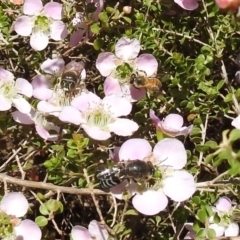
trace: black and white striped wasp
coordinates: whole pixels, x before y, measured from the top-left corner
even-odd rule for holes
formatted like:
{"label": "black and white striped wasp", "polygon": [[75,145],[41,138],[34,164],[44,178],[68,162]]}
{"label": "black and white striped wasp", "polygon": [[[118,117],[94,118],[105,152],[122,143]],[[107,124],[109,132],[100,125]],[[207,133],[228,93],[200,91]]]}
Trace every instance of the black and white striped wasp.
{"label": "black and white striped wasp", "polygon": [[153,175],[155,170],[154,167],[150,161],[134,160],[131,160],[127,161],[121,161],[111,168],[108,168],[98,173],[96,177],[98,178],[100,183],[100,187],[103,189],[107,189],[117,185],[124,181],[125,179],[130,180],[137,181],[138,179],[142,179],[147,178]]}

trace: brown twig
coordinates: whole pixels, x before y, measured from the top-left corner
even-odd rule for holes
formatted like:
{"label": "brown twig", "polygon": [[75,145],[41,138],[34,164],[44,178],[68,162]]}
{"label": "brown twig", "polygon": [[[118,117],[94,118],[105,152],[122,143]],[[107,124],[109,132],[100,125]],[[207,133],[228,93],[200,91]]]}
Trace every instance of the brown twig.
{"label": "brown twig", "polygon": [[0,174],[0,181],[13,184],[30,188],[35,188],[40,189],[51,190],[55,192],[59,191],[63,193],[66,193],[80,195],[87,195],[93,193],[96,195],[109,195],[109,193],[103,191],[98,189],[90,189],[84,188],[86,189],[80,189],[72,187],[67,187],[59,186],[49,183],[39,182],[33,181],[23,180],[8,176],[8,175],[1,173]]}
{"label": "brown twig", "polygon": [[[90,189],[90,193],[92,198],[97,211],[101,222],[112,235],[114,235],[114,233],[112,229],[107,225],[104,219],[101,211],[99,207],[98,202],[93,191],[92,192],[93,188],[91,191],[91,188]],[[91,183],[86,169],[83,169],[84,175],[88,184],[89,185],[91,186]]]}
{"label": "brown twig", "polygon": [[114,211],[112,224],[109,226],[113,227],[115,224],[117,216],[117,212],[118,208],[117,209],[117,204],[115,196],[111,193],[111,194],[113,201]]}

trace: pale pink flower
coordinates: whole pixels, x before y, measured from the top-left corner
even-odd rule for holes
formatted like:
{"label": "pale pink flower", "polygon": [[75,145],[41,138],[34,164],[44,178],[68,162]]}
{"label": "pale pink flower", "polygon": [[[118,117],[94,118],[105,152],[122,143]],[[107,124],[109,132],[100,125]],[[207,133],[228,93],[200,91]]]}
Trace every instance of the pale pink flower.
{"label": "pale pink flower", "polygon": [[45,75],[36,75],[32,80],[31,85],[32,83],[33,91],[33,97],[34,97],[40,100],[46,100],[51,98],[53,93],[52,86],[52,85],[48,79]]}
{"label": "pale pink flower", "polygon": [[89,136],[90,137],[97,140],[105,140],[111,137],[111,132],[113,132],[117,135],[124,136],[130,136],[137,130],[139,126],[133,121],[128,119],[120,118],[120,116],[125,116],[129,115],[132,109],[131,103],[124,98],[119,97],[114,95],[108,96],[102,99],[93,93],[89,92],[83,92],[81,95],[73,99],[71,103],[71,107],[65,107],[59,115],[59,119],[64,122],[72,123],[76,125],[80,125]]}
{"label": "pale pink flower", "polygon": [[71,34],[69,43],[70,47],[74,47],[75,46],[80,42],[82,41],[85,36],[87,38],[93,34],[90,32],[88,32],[89,26],[88,22],[89,23],[96,22],[98,19],[98,14],[103,10],[104,2],[103,0],[86,0],[87,5],[88,4],[90,4],[94,3],[96,8],[96,9],[93,13],[89,13],[88,15],[78,12],[76,14],[72,21],[72,23],[73,27],[77,30],[72,34]]}
{"label": "pale pink flower", "polygon": [[[240,71],[238,70],[235,74],[235,80],[239,85],[240,83]],[[238,61],[238,66],[239,64],[239,59]],[[239,57],[240,59],[240,55],[239,53]],[[240,8],[239,7],[239,9],[240,9]]]}
{"label": "pale pink flower", "polygon": [[238,8],[238,12],[239,12],[240,2],[239,0],[215,0],[215,2],[218,8],[222,9],[223,10],[235,12]]}
{"label": "pale pink flower", "polygon": [[22,5],[24,1],[25,0],[11,0],[9,1],[15,5]]}
{"label": "pale pink flower", "polygon": [[[49,58],[43,62],[40,67],[42,68],[40,69],[56,78],[60,78],[61,74],[67,65],[68,69],[69,70],[74,70],[79,68],[79,64],[81,66],[85,63],[81,62],[78,62],[72,61],[65,66],[65,63],[63,59],[61,58],[49,59]],[[82,82],[83,81],[86,79],[86,71],[83,65],[83,68],[79,76]]]}
{"label": "pale pink flower", "polygon": [[[206,226],[206,227],[214,230],[216,234],[216,237],[226,236],[227,237],[234,237],[239,235],[239,227],[237,223],[232,221],[232,217],[234,209],[234,207],[232,207],[232,203],[230,199],[226,197],[220,197],[218,201],[216,202],[215,207],[212,207],[213,213],[217,214],[220,220],[220,222],[216,223],[214,223],[214,216],[210,217],[208,222],[211,223]],[[195,233],[192,228],[193,223],[189,223],[185,226],[189,231],[187,234],[184,239],[189,239],[190,237],[195,238]]]}
{"label": "pale pink flower", "polygon": [[[70,96],[66,95],[65,89],[62,89],[60,84],[56,83],[56,84],[53,88],[52,86],[47,78],[43,75],[36,75],[32,81],[32,85],[34,90],[33,93],[35,98],[41,100],[37,106],[38,111],[52,115],[57,117],[64,107],[69,106],[71,101],[72,100]],[[65,66],[64,60],[60,58],[54,59],[48,59],[41,64],[41,69],[45,72],[51,75],[56,81],[60,82],[60,76]],[[80,75],[81,82],[86,78],[86,71],[87,70],[83,69]],[[73,61],[72,60],[71,65],[80,64]],[[79,94],[75,91],[76,96],[80,95],[81,91],[79,88]]]}
{"label": "pale pink flower", "polygon": [[[161,173],[162,178],[157,180],[155,185],[138,194],[136,183],[130,183],[127,187],[131,195],[136,194],[133,198],[132,201],[134,208],[145,215],[154,215],[165,209],[168,203],[168,197],[177,202],[181,202],[186,200],[192,196],[196,189],[196,185],[193,176],[189,173],[182,169],[185,165],[187,161],[187,156],[186,151],[183,145],[179,140],[175,139],[166,138],[158,142],[153,149],[147,140],[135,138],[137,139],[131,139],[124,142],[119,151],[119,159],[122,161],[140,160],[147,161],[152,161],[154,165]],[[122,183],[109,189],[117,198],[122,199],[122,191],[126,186],[126,182],[122,182]]]}
{"label": "pale pink flower", "polygon": [[156,127],[157,130],[166,134],[170,136],[174,137],[182,135],[186,136],[187,135],[193,130],[193,125],[191,125],[188,127],[183,127],[183,119],[181,115],[177,114],[170,114],[165,117],[162,121],[156,116],[154,111],[151,108],[150,111],[150,117],[152,121]]}
{"label": "pale pink flower", "polygon": [[6,233],[5,231],[6,236],[0,236],[6,239],[11,239],[34,240],[40,240],[42,235],[41,231],[37,224],[32,221],[28,219],[21,221],[22,220],[17,218],[22,217],[27,213],[27,212],[29,204],[26,198],[22,193],[18,192],[11,192],[9,193],[8,193],[3,197],[1,201],[0,206],[1,211],[8,215],[9,215],[11,223],[13,224],[13,232],[10,232]]}
{"label": "pale pink flower", "polygon": [[178,4],[178,5],[184,9],[189,10],[193,10],[197,9],[199,5],[197,1],[198,0],[174,0],[174,2]]}
{"label": "pale pink flower", "polygon": [[12,73],[2,68],[0,68],[0,111],[5,111],[9,110],[12,106],[12,105],[17,108],[20,112],[26,113],[30,112],[31,108],[31,105],[24,99],[22,95],[24,95],[31,98],[33,90],[31,84],[26,80],[22,78],[19,78],[14,81],[14,77]]}
{"label": "pale pink flower", "polygon": [[123,8],[123,12],[126,14],[130,14],[132,11],[132,7],[130,6],[124,6]]}
{"label": "pale pink flower", "polygon": [[14,234],[16,237],[16,239],[27,240],[41,240],[42,238],[42,234],[41,230],[36,223],[31,220],[27,219],[26,219],[22,221],[21,220],[20,224],[15,227],[14,230],[15,233]]}
{"label": "pale pink flower", "polygon": [[233,120],[231,123],[231,125],[235,127],[236,129],[240,129],[240,115],[238,116],[234,119]]}
{"label": "pale pink flower", "polygon": [[46,48],[49,42],[49,38],[54,39],[52,40],[58,41],[63,39],[68,35],[68,31],[65,25],[61,20],[63,16],[62,4],[55,2],[49,2],[44,7],[41,0],[25,0],[23,7],[23,13],[26,15],[21,16],[17,19],[15,23],[14,28],[17,33],[22,36],[30,36],[31,34],[30,40],[30,44],[33,49],[40,51]]}
{"label": "pale pink flower", "polygon": [[138,89],[133,86],[130,82],[131,74],[136,73],[150,77],[156,74],[158,66],[157,61],[153,55],[149,54],[143,54],[137,57],[139,53],[141,48],[140,43],[137,39],[131,39],[123,37],[116,43],[115,50],[115,54],[108,52],[100,53],[96,61],[96,67],[99,71],[102,76],[106,77],[104,84],[104,91],[105,95],[115,94],[122,97],[122,96],[128,99],[132,102],[137,101],[143,98],[146,93],[146,89]]}
{"label": "pale pink flower", "polygon": [[88,229],[84,227],[77,225],[72,228],[71,232],[71,236],[73,240],[94,240],[92,239],[99,240],[105,240],[109,239],[109,235],[106,228],[98,223],[96,220],[93,220],[89,223],[88,228]]}
{"label": "pale pink flower", "polygon": [[8,215],[12,215],[18,218],[18,217],[22,217],[27,213],[28,207],[28,202],[25,196],[20,192],[12,192],[5,194],[0,203],[0,207],[1,211],[2,211]]}
{"label": "pale pink flower", "polygon": [[[16,111],[12,113],[13,119],[17,122],[22,124],[29,125],[34,124],[35,126],[36,131],[41,138],[48,141],[55,141],[58,139],[60,132],[61,129],[53,123],[48,121],[43,113],[32,110],[31,111],[31,112],[27,114],[22,113],[18,111]],[[67,132],[64,128],[61,133],[63,135],[67,133]],[[54,134],[51,132],[57,132]]]}

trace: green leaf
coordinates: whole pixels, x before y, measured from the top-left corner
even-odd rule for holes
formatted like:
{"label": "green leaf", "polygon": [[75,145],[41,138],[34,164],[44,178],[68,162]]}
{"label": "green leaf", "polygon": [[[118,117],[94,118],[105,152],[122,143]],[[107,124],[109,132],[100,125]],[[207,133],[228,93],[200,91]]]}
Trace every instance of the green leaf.
{"label": "green leaf", "polygon": [[162,218],[160,216],[156,216],[155,218],[157,225],[162,221]]}
{"label": "green leaf", "polygon": [[230,132],[229,136],[229,140],[232,142],[233,142],[239,139],[240,137],[240,130],[238,129],[234,129]]}
{"label": "green leaf", "polygon": [[97,21],[95,24],[94,22],[91,26],[91,31],[95,34],[99,34],[100,30],[99,24]]}
{"label": "green leaf", "polygon": [[212,48],[211,48],[208,46],[203,46],[201,49],[201,53],[205,55],[212,54],[212,50],[213,52]]}
{"label": "green leaf", "polygon": [[201,200],[199,196],[194,196],[192,199],[193,202],[198,205],[200,204]]}
{"label": "green leaf", "polygon": [[215,239],[216,237],[216,232],[212,229],[210,228],[206,230],[206,237],[210,239]]}
{"label": "green leaf", "polygon": [[158,141],[162,140],[162,138],[163,140],[165,136],[164,133],[157,130],[156,131],[156,136]]}
{"label": "green leaf", "polygon": [[205,146],[207,146],[212,149],[217,149],[218,148],[218,144],[216,142],[212,141],[207,141],[205,144]]}
{"label": "green leaf", "polygon": [[59,203],[59,207],[57,211],[55,212],[59,214],[63,213],[64,207],[62,203],[60,201]]}
{"label": "green leaf", "polygon": [[232,93],[229,93],[225,96],[224,101],[224,102],[228,103],[226,102],[231,102],[233,100]]}
{"label": "green leaf", "polygon": [[99,20],[103,22],[108,22],[108,14],[106,12],[103,12],[99,13],[98,17],[99,15]]}
{"label": "green leaf", "polygon": [[144,20],[144,15],[141,13],[136,13],[135,16],[136,19],[139,20]]}
{"label": "green leaf", "polygon": [[111,14],[112,13],[116,10],[115,9],[111,7],[107,6],[106,9],[107,12]]}
{"label": "green leaf", "polygon": [[132,22],[131,18],[124,16],[123,18],[127,23],[131,24]]}
{"label": "green leaf", "polygon": [[225,82],[226,81],[222,80],[220,81],[219,81],[217,85],[217,89],[218,91],[222,88],[225,83]]}
{"label": "green leaf", "polygon": [[41,201],[45,201],[46,198],[45,197],[43,194],[38,192],[37,195],[37,196]]}
{"label": "green leaf", "polygon": [[205,152],[209,150],[209,147],[205,145],[197,145],[196,144],[195,149],[200,152]]}
{"label": "green leaf", "polygon": [[205,223],[206,222],[208,217],[206,212],[205,209],[200,209],[197,213],[197,215],[199,219],[202,223]]}
{"label": "green leaf", "polygon": [[112,19],[115,20],[119,19],[120,15],[120,14],[119,10],[115,10],[114,17],[113,15]]}
{"label": "green leaf", "polygon": [[47,225],[48,223],[47,217],[46,219],[44,216],[39,216],[35,219],[35,223],[40,227],[43,227]]}
{"label": "green leaf", "polygon": [[219,222],[220,224],[221,219],[217,213],[215,213],[213,219],[214,223],[218,224]]}
{"label": "green leaf", "polygon": [[131,209],[127,211],[123,214],[126,215],[139,215],[139,214],[136,210],[132,209]]}
{"label": "green leaf", "polygon": [[48,200],[46,203],[47,209],[51,212],[56,212],[59,208],[60,206],[59,201],[52,199]]}
{"label": "green leaf", "polygon": [[205,238],[206,234],[206,233],[205,229],[201,228],[196,234],[196,237],[199,238]]}
{"label": "green leaf", "polygon": [[100,50],[102,48],[103,44],[104,43],[102,39],[98,38],[99,39],[95,39],[93,43],[93,46],[95,50]]}
{"label": "green leaf", "polygon": [[39,208],[40,213],[43,215],[49,215],[50,213],[48,210],[47,206],[44,202],[44,204],[41,204]]}
{"label": "green leaf", "polygon": [[205,56],[202,54],[200,55],[199,55],[195,61],[196,63],[196,65],[204,65],[205,60]]}

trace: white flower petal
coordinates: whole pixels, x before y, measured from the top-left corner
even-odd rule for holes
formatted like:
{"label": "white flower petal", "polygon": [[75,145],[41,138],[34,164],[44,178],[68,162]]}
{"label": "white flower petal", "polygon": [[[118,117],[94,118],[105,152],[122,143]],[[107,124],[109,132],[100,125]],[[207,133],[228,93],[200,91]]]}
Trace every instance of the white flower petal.
{"label": "white flower petal", "polygon": [[229,224],[229,225],[225,230],[225,236],[230,237],[234,237],[239,235],[239,225],[237,223],[233,222]]}
{"label": "white flower petal", "polygon": [[17,33],[18,34],[22,36],[30,36],[30,35],[32,31],[33,25],[34,25],[31,18],[27,16],[22,16],[20,17],[16,20],[16,21],[14,25],[14,29]]}
{"label": "white flower petal", "polygon": [[29,240],[41,240],[42,234],[41,230],[40,229],[36,223],[31,220],[27,219],[26,219],[22,221],[21,222],[18,226],[17,225],[14,229],[15,233],[17,237],[16,239]]}
{"label": "white flower petal", "polygon": [[13,99],[12,100],[13,104],[20,112],[25,113],[29,113],[31,110],[31,105],[26,101],[27,100],[21,97]]}
{"label": "white flower petal", "polygon": [[44,50],[47,46],[49,42],[49,40],[48,36],[40,32],[38,32],[36,33],[31,35],[30,40],[30,44],[33,49],[37,51],[39,51]]}
{"label": "white flower petal", "polygon": [[140,44],[139,40],[135,39],[131,39],[124,37],[120,39],[119,40],[116,45],[115,50],[116,56],[121,59],[124,60],[128,60],[136,58],[139,53],[140,49]]}
{"label": "white flower petal", "polygon": [[68,34],[68,31],[66,25],[61,21],[54,21],[50,26],[50,36],[53,40],[57,41],[65,39]]}
{"label": "white flower petal", "polygon": [[28,206],[28,202],[25,196],[20,192],[9,192],[11,193],[7,193],[2,199],[0,205],[0,209],[5,213],[9,215],[12,215],[16,217],[23,217],[27,212]]}

